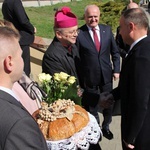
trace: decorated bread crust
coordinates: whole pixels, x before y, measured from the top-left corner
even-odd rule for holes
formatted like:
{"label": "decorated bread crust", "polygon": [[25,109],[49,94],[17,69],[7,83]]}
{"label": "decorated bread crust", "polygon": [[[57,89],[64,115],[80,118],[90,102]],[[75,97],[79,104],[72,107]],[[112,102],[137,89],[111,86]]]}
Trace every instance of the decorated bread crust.
{"label": "decorated bread crust", "polygon": [[78,112],[78,113],[74,113],[73,118],[71,121],[73,122],[75,128],[75,132],[80,132],[78,131],[82,130],[82,128],[86,126],[89,121],[89,119],[87,111],[80,106],[79,105],[75,105],[75,108],[76,112]]}
{"label": "decorated bread crust", "polygon": [[[54,141],[59,140],[65,139],[70,137],[77,132],[78,132],[87,125],[89,121],[89,117],[87,111],[80,106],[79,105],[75,105],[74,102],[66,100],[59,100],[59,101],[55,103],[55,104],[48,108],[45,108],[47,109],[52,112],[53,116],[52,116],[48,114],[46,116],[48,117],[43,116],[44,113],[42,111],[42,115],[41,115],[39,110],[34,113],[33,116],[37,121],[41,130],[44,135],[44,137],[48,140]],[[44,108],[44,112],[46,112],[46,111]],[[56,110],[54,109],[52,108],[56,108]],[[60,109],[58,112],[58,108]],[[60,116],[59,114],[60,112]]]}
{"label": "decorated bread crust", "polygon": [[73,122],[68,120],[69,119],[63,118],[59,118],[61,119],[58,119],[54,121],[49,123],[49,134],[47,138],[47,139],[51,140],[55,140],[53,141],[58,140],[65,139],[70,137],[76,132],[75,129]]}

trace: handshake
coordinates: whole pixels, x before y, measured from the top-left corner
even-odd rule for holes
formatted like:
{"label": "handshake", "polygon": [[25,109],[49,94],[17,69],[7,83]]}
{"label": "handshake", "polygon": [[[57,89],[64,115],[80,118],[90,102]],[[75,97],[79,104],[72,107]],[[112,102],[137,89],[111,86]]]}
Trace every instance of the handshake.
{"label": "handshake", "polygon": [[114,98],[112,94],[108,92],[104,92],[100,94],[99,105],[100,107],[105,108],[109,108],[114,102]]}

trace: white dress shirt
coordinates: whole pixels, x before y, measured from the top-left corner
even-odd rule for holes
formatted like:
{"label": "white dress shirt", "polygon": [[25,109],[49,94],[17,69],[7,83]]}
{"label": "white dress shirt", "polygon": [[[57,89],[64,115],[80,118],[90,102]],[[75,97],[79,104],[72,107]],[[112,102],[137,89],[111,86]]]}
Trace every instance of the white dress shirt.
{"label": "white dress shirt", "polygon": [[13,91],[7,88],[0,86],[0,90],[1,90],[9,94],[15,98],[15,99],[19,101],[19,98],[15,95]]}
{"label": "white dress shirt", "polygon": [[[98,25],[95,27],[96,31],[99,41],[100,41],[100,29]],[[94,40],[92,28],[87,25],[89,32],[89,33],[91,36],[94,43]]]}
{"label": "white dress shirt", "polygon": [[143,36],[137,40],[132,43],[128,52],[125,57],[127,57],[129,53],[136,44],[143,39],[147,37],[147,35]]}

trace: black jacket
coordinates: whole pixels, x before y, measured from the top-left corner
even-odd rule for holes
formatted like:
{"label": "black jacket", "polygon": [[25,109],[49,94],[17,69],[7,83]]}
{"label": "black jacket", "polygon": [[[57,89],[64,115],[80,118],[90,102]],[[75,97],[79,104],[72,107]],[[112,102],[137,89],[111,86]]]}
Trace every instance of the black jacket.
{"label": "black jacket", "polygon": [[34,39],[34,26],[31,24],[29,19],[22,4],[21,0],[4,0],[2,7],[2,12],[4,19],[13,23],[16,28],[19,32],[21,36],[20,43],[20,45],[31,45],[29,44],[33,43]]}
{"label": "black jacket", "polygon": [[122,68],[120,76],[119,86],[115,89],[112,91],[113,97],[114,95],[115,100],[120,99],[121,99],[121,125],[122,139],[123,139],[128,143],[134,144],[136,150],[149,150],[150,146],[150,126],[149,128],[150,120],[150,66],[150,37],[147,37],[138,42],[132,49],[129,53],[127,57],[125,59]]}
{"label": "black jacket", "polygon": [[48,73],[52,75],[55,73],[65,72],[66,73],[70,75],[74,76],[79,80],[78,78],[80,73],[80,59],[79,54],[77,48],[75,44],[72,45],[72,47],[71,54],[68,50],[68,49],[61,44],[56,37],[54,39],[48,48],[43,57],[42,66],[42,70],[44,73]]}

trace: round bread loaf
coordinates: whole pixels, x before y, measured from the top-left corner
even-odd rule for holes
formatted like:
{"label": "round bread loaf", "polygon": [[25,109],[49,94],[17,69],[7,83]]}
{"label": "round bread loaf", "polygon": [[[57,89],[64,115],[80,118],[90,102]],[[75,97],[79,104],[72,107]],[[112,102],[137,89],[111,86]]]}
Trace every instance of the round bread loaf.
{"label": "round bread loaf", "polygon": [[72,119],[70,121],[67,117],[61,118],[57,118],[56,120],[52,121],[45,121],[41,119],[39,114],[39,110],[34,113],[33,116],[37,121],[42,132],[43,133],[46,140],[50,140],[53,141],[65,139],[70,137],[74,134],[78,132],[87,125],[89,121],[89,117],[87,111],[80,106],[79,105],[75,105],[75,111],[74,111]]}

